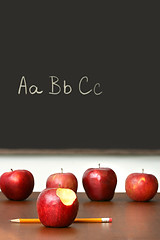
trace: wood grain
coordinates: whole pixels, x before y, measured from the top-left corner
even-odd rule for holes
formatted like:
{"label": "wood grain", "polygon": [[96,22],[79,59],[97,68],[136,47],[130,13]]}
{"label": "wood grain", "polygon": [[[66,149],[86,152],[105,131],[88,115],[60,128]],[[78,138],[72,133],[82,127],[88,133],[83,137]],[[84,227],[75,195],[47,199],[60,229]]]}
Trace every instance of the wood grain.
{"label": "wood grain", "polygon": [[30,223],[24,224],[11,223],[9,219],[18,218],[37,218],[36,201],[39,193],[32,193],[30,197],[25,201],[10,201],[6,199],[4,195],[0,192],[0,216],[2,216],[0,219],[0,239],[3,240],[9,239],[14,240],[28,240],[28,238],[36,240],[54,240],[52,239],[61,240],[80,240],[85,238],[95,240],[103,239],[112,240],[127,240],[131,239],[138,240],[159,240],[160,232],[159,224],[160,220],[160,196],[159,192],[150,202],[134,202],[129,199],[125,193],[115,193],[114,198],[110,201],[101,201],[103,202],[90,201],[87,197],[85,193],[79,193],[78,191],[79,207],[78,218],[89,217],[112,217],[113,221],[112,223],[73,223],[67,228],[49,228],[45,227],[41,224],[34,224]]}

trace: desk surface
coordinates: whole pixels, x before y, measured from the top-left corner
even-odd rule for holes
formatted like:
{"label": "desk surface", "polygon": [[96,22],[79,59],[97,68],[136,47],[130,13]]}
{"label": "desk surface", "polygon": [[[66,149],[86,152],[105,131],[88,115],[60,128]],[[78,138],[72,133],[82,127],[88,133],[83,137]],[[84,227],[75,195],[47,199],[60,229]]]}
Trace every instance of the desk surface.
{"label": "desk surface", "polygon": [[77,217],[113,217],[113,223],[73,223],[69,228],[47,228],[41,224],[24,224],[12,223],[8,220],[16,218],[37,218],[36,203],[38,193],[32,193],[28,200],[19,202],[17,201],[10,201],[6,199],[4,195],[0,192],[0,240],[24,240],[29,238],[36,240],[48,240],[52,239],[59,240],[68,239],[81,240],[87,238],[88,240],[103,239],[111,240],[112,239],[134,240],[138,239],[149,240],[160,240],[160,194],[158,193],[152,201],[143,203],[137,202],[133,202],[127,197],[125,193],[116,193],[111,202],[93,202],[88,199],[85,193],[78,193],[79,203],[80,203],[78,215]]}

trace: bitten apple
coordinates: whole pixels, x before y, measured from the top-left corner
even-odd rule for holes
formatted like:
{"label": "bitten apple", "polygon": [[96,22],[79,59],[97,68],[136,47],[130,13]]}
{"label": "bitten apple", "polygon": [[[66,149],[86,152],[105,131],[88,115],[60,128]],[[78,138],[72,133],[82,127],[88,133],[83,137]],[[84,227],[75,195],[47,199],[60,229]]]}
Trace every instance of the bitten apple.
{"label": "bitten apple", "polygon": [[39,218],[42,224],[47,227],[67,227],[72,224],[77,215],[78,211],[79,204],[78,199],[76,194],[73,190],[64,188],[46,188],[46,189],[42,191],[38,197],[37,202],[37,210]]}
{"label": "bitten apple", "polygon": [[99,168],[90,168],[85,171],[82,178],[83,185],[86,193],[89,199],[96,201],[108,201],[112,199],[114,195],[115,190],[117,183],[117,177],[115,173],[112,169],[108,168],[101,168],[99,164]]}
{"label": "bitten apple", "polygon": [[64,173],[62,167],[61,169],[61,173],[55,173],[49,176],[46,182],[46,188],[67,188],[72,189],[76,194],[78,186],[78,182],[76,176],[74,174],[70,173]]}
{"label": "bitten apple", "polygon": [[156,194],[158,189],[158,182],[157,178],[154,175],[145,173],[144,174],[144,170],[142,170],[142,173],[133,173],[127,176],[125,183],[125,189],[128,196],[130,198],[135,201],[148,201],[152,199]]}
{"label": "bitten apple", "polygon": [[32,174],[32,173],[27,170],[11,170],[10,172],[6,172],[1,175],[0,180],[0,186],[1,190],[6,197],[11,200],[24,200],[29,197],[33,190],[34,186],[34,178]]}

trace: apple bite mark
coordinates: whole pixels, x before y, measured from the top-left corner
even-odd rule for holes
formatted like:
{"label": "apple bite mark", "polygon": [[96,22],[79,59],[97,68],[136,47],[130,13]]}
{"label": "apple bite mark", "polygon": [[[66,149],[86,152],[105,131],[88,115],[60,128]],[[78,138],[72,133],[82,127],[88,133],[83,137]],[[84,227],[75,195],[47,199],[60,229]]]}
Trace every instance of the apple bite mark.
{"label": "apple bite mark", "polygon": [[68,206],[72,205],[75,200],[76,200],[76,196],[75,192],[70,189],[60,188],[59,187],[56,191],[56,195],[60,198],[61,202],[65,205]]}

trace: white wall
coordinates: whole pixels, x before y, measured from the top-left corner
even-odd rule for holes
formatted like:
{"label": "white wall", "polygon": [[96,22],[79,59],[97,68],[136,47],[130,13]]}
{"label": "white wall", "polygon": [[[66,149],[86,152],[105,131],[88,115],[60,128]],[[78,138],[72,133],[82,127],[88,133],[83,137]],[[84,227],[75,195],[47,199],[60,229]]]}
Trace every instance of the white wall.
{"label": "white wall", "polygon": [[[133,172],[140,172],[143,167],[146,173],[150,173],[156,176],[160,184],[160,156],[83,156],[85,155],[77,156],[73,155],[61,156],[62,155],[57,156],[53,155],[54,156],[29,156],[31,155],[25,156],[10,156],[0,155],[0,175],[5,172],[8,171],[12,168],[13,170],[20,169],[26,169],[32,172],[34,176],[35,180],[35,184],[34,191],[41,191],[45,188],[46,180],[51,173],[60,172],[60,169],[63,168],[65,172],[71,172],[75,174],[78,180],[78,192],[83,192],[84,190],[82,184],[82,178],[84,171],[88,168],[94,167],[98,167],[99,162],[102,167],[110,167],[116,172],[118,181],[117,183],[116,192],[125,192],[125,180],[128,175]],[[158,190],[160,192],[160,186]]]}

